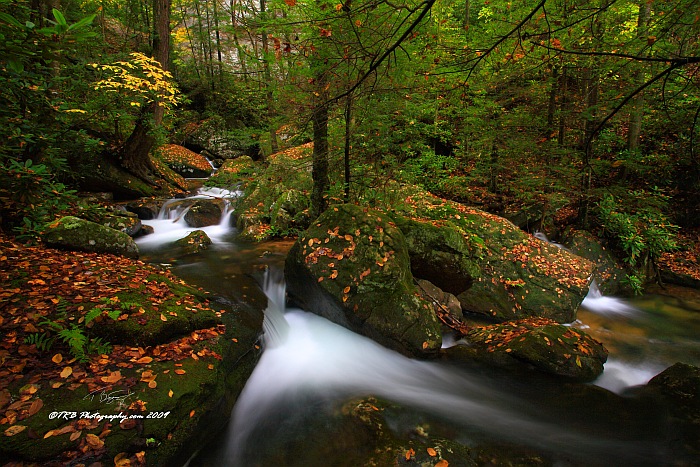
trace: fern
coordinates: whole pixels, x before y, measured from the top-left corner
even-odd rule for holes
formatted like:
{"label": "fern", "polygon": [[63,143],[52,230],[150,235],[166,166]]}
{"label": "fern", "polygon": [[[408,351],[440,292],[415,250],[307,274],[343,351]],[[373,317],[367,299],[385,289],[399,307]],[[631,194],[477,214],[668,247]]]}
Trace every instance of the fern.
{"label": "fern", "polygon": [[102,314],[102,309],[95,307],[86,313],[85,317],[85,321],[84,321],[86,325]]}
{"label": "fern", "polygon": [[88,340],[86,336],[80,328],[73,324],[70,328],[66,328],[58,332],[58,337],[62,339],[64,343],[68,344],[72,355],[76,357],[79,361],[84,362],[88,360],[85,351],[86,344]]}
{"label": "fern", "polygon": [[25,338],[24,342],[28,344],[33,344],[42,352],[50,350],[55,340],[55,336],[50,337],[48,333],[44,332],[45,333],[34,333],[29,335]]}
{"label": "fern", "polygon": [[90,354],[107,354],[111,353],[112,347],[110,343],[102,340],[101,338],[97,337],[89,341],[86,346],[85,353]]}

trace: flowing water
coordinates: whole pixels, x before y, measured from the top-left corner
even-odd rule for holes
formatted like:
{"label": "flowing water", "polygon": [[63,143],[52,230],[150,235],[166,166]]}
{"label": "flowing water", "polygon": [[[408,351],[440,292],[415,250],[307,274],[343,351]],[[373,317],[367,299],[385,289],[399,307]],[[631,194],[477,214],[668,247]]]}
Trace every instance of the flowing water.
{"label": "flowing water", "polygon": [[[280,269],[290,242],[272,242],[254,246],[238,245],[228,219],[210,229],[214,243],[208,251],[182,258],[171,258],[165,245],[191,231],[181,221],[183,207],[152,223],[156,234],[138,241],[146,260],[170,264],[176,274],[221,296],[260,304],[264,309],[264,352],[237,402],[227,432],[189,461],[189,465],[272,466],[362,465],[371,453],[361,449],[360,434],[342,426],[347,417],[344,406],[372,395],[400,407],[384,411],[385,429],[400,439],[409,439],[427,431],[469,446],[517,446],[538,453],[554,465],[661,465],[674,456],[667,449],[664,414],[629,395],[629,387],[642,384],[677,360],[700,366],[700,313],[684,303],[653,295],[629,301],[603,296],[593,288],[572,326],[580,327],[604,343],[611,353],[603,376],[594,384],[628,396],[623,398],[591,387],[584,399],[577,398],[586,387],[526,372],[521,375],[476,366],[468,368],[409,359],[313,314],[286,308]],[[257,287],[264,269],[269,271],[263,282],[264,296]]]}

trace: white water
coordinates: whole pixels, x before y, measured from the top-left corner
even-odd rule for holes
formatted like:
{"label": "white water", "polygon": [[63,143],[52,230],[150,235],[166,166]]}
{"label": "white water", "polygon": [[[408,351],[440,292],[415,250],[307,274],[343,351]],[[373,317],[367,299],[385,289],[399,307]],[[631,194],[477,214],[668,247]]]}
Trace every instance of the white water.
{"label": "white water", "polygon": [[[224,464],[232,466],[251,465],[245,453],[258,443],[281,434],[267,432],[256,437],[256,430],[291,408],[305,406],[312,400],[337,401],[373,395],[450,419],[464,426],[467,431],[496,434],[499,438],[530,445],[561,453],[569,451],[575,446],[576,451],[588,449],[600,455],[620,455],[620,449],[635,456],[640,446],[622,446],[626,443],[565,427],[565,416],[554,422],[545,418],[542,410],[534,407],[525,399],[502,392],[482,374],[477,374],[431,362],[412,360],[316,315],[296,309],[284,310],[284,284],[267,277],[265,286],[269,301],[264,320],[264,351],[235,406],[228,436],[228,444]],[[273,430],[284,430],[276,425]]]}
{"label": "white water", "polygon": [[595,279],[592,279],[589,291],[582,303],[581,306],[595,313],[607,316],[632,317],[641,314],[641,311],[633,307],[620,298],[603,295]]}
{"label": "white water", "polygon": [[[219,188],[201,188],[197,194],[184,199],[171,199],[164,203],[156,219],[145,221],[144,224],[151,226],[155,233],[137,238],[136,242],[140,249],[145,250],[152,249],[185,237],[190,233],[196,230],[202,230],[207,234],[214,244],[224,242],[226,238],[232,231],[232,220],[233,210],[231,206],[231,201],[239,196],[241,192],[233,192]],[[209,226],[196,228],[188,226],[184,217],[193,202],[189,201],[198,199],[223,199],[225,203],[225,208],[218,224]]]}

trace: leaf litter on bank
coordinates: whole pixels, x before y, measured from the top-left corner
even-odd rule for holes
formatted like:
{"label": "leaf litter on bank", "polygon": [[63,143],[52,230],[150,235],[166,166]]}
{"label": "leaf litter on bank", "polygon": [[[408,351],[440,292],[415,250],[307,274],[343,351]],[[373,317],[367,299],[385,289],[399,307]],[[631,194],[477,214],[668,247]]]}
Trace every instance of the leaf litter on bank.
{"label": "leaf litter on bank", "polygon": [[[24,341],[30,335],[48,331],[47,322],[57,323],[65,329],[75,324],[84,326],[86,313],[94,309],[121,309],[120,320],[146,320],[145,309],[158,310],[151,319],[158,319],[177,298],[168,284],[186,284],[169,272],[138,261],[110,255],[63,251],[40,247],[22,246],[0,233],[0,332],[3,336],[0,346],[0,429],[5,437],[29,432],[34,439],[70,433],[70,441],[78,441],[77,450],[64,453],[72,460],[89,453],[95,455],[105,453],[111,424],[103,422],[102,433],[81,434],[98,428],[98,423],[79,419],[44,433],[35,433],[24,421],[40,412],[45,403],[41,398],[46,391],[65,390],[73,391],[84,385],[90,393],[108,384],[117,384],[126,389],[141,384],[145,391],[156,390],[156,377],[140,379],[125,376],[149,367],[156,362],[178,362],[192,357],[222,359],[206,345],[226,332],[223,324],[207,329],[200,329],[166,343],[145,348],[114,343],[110,354],[88,355],[87,361],[78,361],[70,352],[70,348],[58,339],[43,349]],[[199,297],[187,293],[179,298],[176,305],[190,313],[208,309],[208,303]],[[146,455],[142,453],[117,455],[115,465],[143,465]],[[120,296],[132,296],[138,294],[138,305],[121,303]]]}

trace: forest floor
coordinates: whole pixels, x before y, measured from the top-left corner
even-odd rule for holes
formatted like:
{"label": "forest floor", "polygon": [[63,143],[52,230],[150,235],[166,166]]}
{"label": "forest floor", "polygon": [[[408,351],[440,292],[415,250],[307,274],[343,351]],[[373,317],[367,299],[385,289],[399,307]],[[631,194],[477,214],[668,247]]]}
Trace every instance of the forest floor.
{"label": "forest floor", "polygon": [[[104,385],[118,383],[125,387],[144,386],[155,389],[157,382],[148,364],[166,363],[180,369],[185,359],[191,358],[215,361],[219,356],[208,350],[192,355],[192,350],[203,346],[207,349],[224,332],[222,325],[196,331],[160,345],[147,346],[111,345],[91,351],[87,339],[79,350],[78,342],[61,338],[60,331],[49,322],[89,339],[90,329],[85,320],[87,314],[96,308],[103,311],[102,316],[94,321],[107,320],[107,311],[115,310],[122,314],[118,319],[144,320],[156,310],[153,320],[159,323],[174,319],[172,301],[176,300],[178,306],[199,314],[212,312],[200,293],[189,287],[169,272],[139,261],[110,255],[63,251],[41,246],[25,246],[0,233],[0,391],[0,432],[6,437],[14,436],[26,430],[30,439],[45,439],[50,436],[68,433],[64,431],[34,432],[30,418],[35,415],[46,420],[48,411],[40,395],[62,387],[72,392],[81,387],[91,392]],[[103,449],[110,430],[106,429],[96,434],[85,434],[90,427],[72,427],[71,440],[76,439],[75,450],[62,454],[74,460],[97,454]],[[114,464],[142,465],[145,460],[138,455],[123,454]],[[140,305],[125,302],[126,296],[137,296]],[[141,379],[126,377],[127,373],[141,374]],[[52,336],[51,342],[39,336]],[[185,370],[175,369],[177,375]]]}

